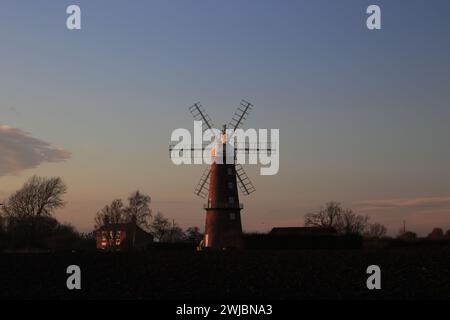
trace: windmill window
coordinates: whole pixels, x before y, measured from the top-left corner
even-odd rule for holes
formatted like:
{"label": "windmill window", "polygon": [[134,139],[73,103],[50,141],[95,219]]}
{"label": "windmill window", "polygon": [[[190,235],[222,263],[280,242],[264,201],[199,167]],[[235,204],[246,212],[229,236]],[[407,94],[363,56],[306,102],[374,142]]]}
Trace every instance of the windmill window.
{"label": "windmill window", "polygon": [[228,175],[232,175],[232,168],[227,168],[227,173]]}
{"label": "windmill window", "polygon": [[233,189],[233,183],[232,182],[228,182],[228,187],[229,189]]}
{"label": "windmill window", "polygon": [[236,220],[236,214],[234,213],[230,213],[230,220]]}

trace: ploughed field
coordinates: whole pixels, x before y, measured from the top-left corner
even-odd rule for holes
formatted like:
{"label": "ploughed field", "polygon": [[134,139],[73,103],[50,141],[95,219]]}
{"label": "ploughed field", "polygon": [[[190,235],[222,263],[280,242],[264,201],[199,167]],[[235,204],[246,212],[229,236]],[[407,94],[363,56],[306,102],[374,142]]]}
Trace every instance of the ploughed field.
{"label": "ploughed field", "polygon": [[[201,299],[294,299],[363,298],[367,299],[412,298],[450,298],[450,247],[425,247],[370,250],[332,250],[270,251],[232,251],[219,253],[180,251],[152,251],[140,253],[84,253],[0,254],[0,298],[49,299],[180,299],[184,300]],[[366,286],[366,268],[373,263],[381,267],[381,290],[369,291]],[[69,291],[66,286],[66,270],[69,265],[78,265],[81,269],[81,290]]]}

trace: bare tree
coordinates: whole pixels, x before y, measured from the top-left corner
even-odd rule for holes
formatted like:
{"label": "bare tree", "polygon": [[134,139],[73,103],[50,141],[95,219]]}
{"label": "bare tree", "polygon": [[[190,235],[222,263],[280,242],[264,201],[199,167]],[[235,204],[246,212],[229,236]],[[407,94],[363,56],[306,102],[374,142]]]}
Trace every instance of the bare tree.
{"label": "bare tree", "polygon": [[198,227],[189,227],[185,232],[187,240],[197,243],[198,243],[202,240],[203,236],[204,235],[200,232]]}
{"label": "bare tree", "polygon": [[107,205],[96,214],[95,221],[95,228],[99,228],[106,225],[111,224],[123,223],[126,222],[126,218],[124,214],[124,206],[122,200],[118,199],[114,199],[110,205]]}
{"label": "bare tree", "polygon": [[375,224],[369,224],[366,232],[365,235],[368,238],[381,238],[386,235],[387,231],[387,229],[384,225],[377,223],[373,223]]}
{"label": "bare tree", "polygon": [[326,204],[326,206],[321,208],[319,212],[315,213],[310,213],[305,216],[305,226],[319,227],[324,228],[333,228],[338,229],[343,209],[341,207],[339,203],[335,202],[330,202]]}
{"label": "bare tree", "polygon": [[159,241],[163,241],[170,229],[170,224],[168,219],[164,217],[164,215],[160,212],[158,212],[154,218],[150,226],[150,228],[155,238]]}
{"label": "bare tree", "polygon": [[128,205],[125,209],[124,212],[127,222],[135,221],[138,226],[144,229],[148,229],[150,226],[150,221],[152,216],[152,212],[150,208],[151,197],[142,193],[138,190],[131,194],[128,198]]}
{"label": "bare tree", "polygon": [[176,224],[175,220],[172,220],[172,224],[169,227],[168,231],[165,235],[162,240],[162,242],[167,242],[171,243],[178,242],[185,240],[185,235],[181,227],[180,227]]}
{"label": "bare tree", "polygon": [[368,225],[369,217],[355,214],[351,209],[346,209],[342,211],[342,213],[339,222],[338,230],[345,234],[362,234]]}
{"label": "bare tree", "polygon": [[26,246],[34,246],[41,242],[58,223],[52,216],[55,210],[64,206],[63,196],[68,189],[60,177],[48,178],[34,176],[26,182],[22,188],[10,196],[2,207],[3,214],[6,220],[7,227],[7,231],[11,236],[13,241],[20,238],[21,245]]}
{"label": "bare tree", "polygon": [[369,217],[355,214],[351,209],[343,209],[339,202],[330,202],[325,205],[327,206],[321,208],[319,212],[306,214],[305,217],[305,226],[335,229],[337,232],[345,234],[362,234],[368,226]]}
{"label": "bare tree", "polygon": [[2,209],[6,216],[6,217],[14,219],[39,217],[44,216],[48,217],[52,215],[56,209],[63,207],[65,203],[61,197],[67,192],[67,187],[60,177],[48,178],[34,176],[29,179],[21,189],[17,191],[7,200]]}

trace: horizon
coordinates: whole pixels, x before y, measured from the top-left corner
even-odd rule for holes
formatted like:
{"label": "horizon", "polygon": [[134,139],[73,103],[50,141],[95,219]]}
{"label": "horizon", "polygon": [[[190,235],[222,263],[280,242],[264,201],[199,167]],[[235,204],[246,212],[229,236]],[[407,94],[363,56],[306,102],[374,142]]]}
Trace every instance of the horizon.
{"label": "horizon", "polygon": [[116,198],[125,199],[136,189],[152,197],[151,209],[177,221],[183,229],[192,226],[204,227],[203,199],[196,197],[193,191],[206,165],[176,166],[170,160],[168,150],[172,131],[178,128],[192,128],[193,120],[187,108],[200,101],[217,126],[228,122],[243,98],[255,105],[243,128],[280,128],[280,163],[278,175],[264,177],[259,174],[260,165],[244,165],[257,191],[248,197],[241,196],[243,230],[265,232],[275,227],[303,226],[303,216],[333,200],[388,227],[388,235],[396,235],[406,221],[407,229],[424,237],[436,227],[450,230],[450,150],[448,146],[450,110],[450,41],[448,37],[450,2],[443,0],[434,1],[432,5],[418,0],[408,1],[408,11],[401,2],[374,1],[383,7],[383,29],[370,33],[365,27],[365,9],[370,2],[350,0],[338,3],[322,0],[312,3],[288,1],[282,6],[273,1],[210,3],[206,1],[168,2],[135,1],[132,5],[110,0],[106,11],[102,2],[76,1],[83,11],[83,29],[75,32],[65,29],[65,9],[70,1],[46,1],[35,3],[3,1],[0,7],[0,37],[2,41],[0,91],[0,202],[22,186],[30,176],[61,177],[68,186],[67,205],[54,215],[60,222],[68,222],[83,232],[93,230],[95,213]]}

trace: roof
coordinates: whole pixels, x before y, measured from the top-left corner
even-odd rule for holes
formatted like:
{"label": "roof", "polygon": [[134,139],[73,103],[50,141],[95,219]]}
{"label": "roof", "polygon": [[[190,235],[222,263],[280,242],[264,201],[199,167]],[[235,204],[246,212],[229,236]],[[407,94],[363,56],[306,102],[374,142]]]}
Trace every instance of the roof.
{"label": "roof", "polygon": [[280,236],[285,236],[306,235],[326,235],[335,234],[337,231],[333,228],[310,227],[276,227],[271,230],[269,234],[271,235]]}
{"label": "roof", "polygon": [[115,230],[113,231],[122,230],[127,231],[132,228],[135,228],[141,232],[143,232],[150,235],[150,233],[144,230],[137,225],[131,222],[127,223],[119,223],[104,225],[101,227],[95,230],[95,232],[100,231],[108,231]]}

